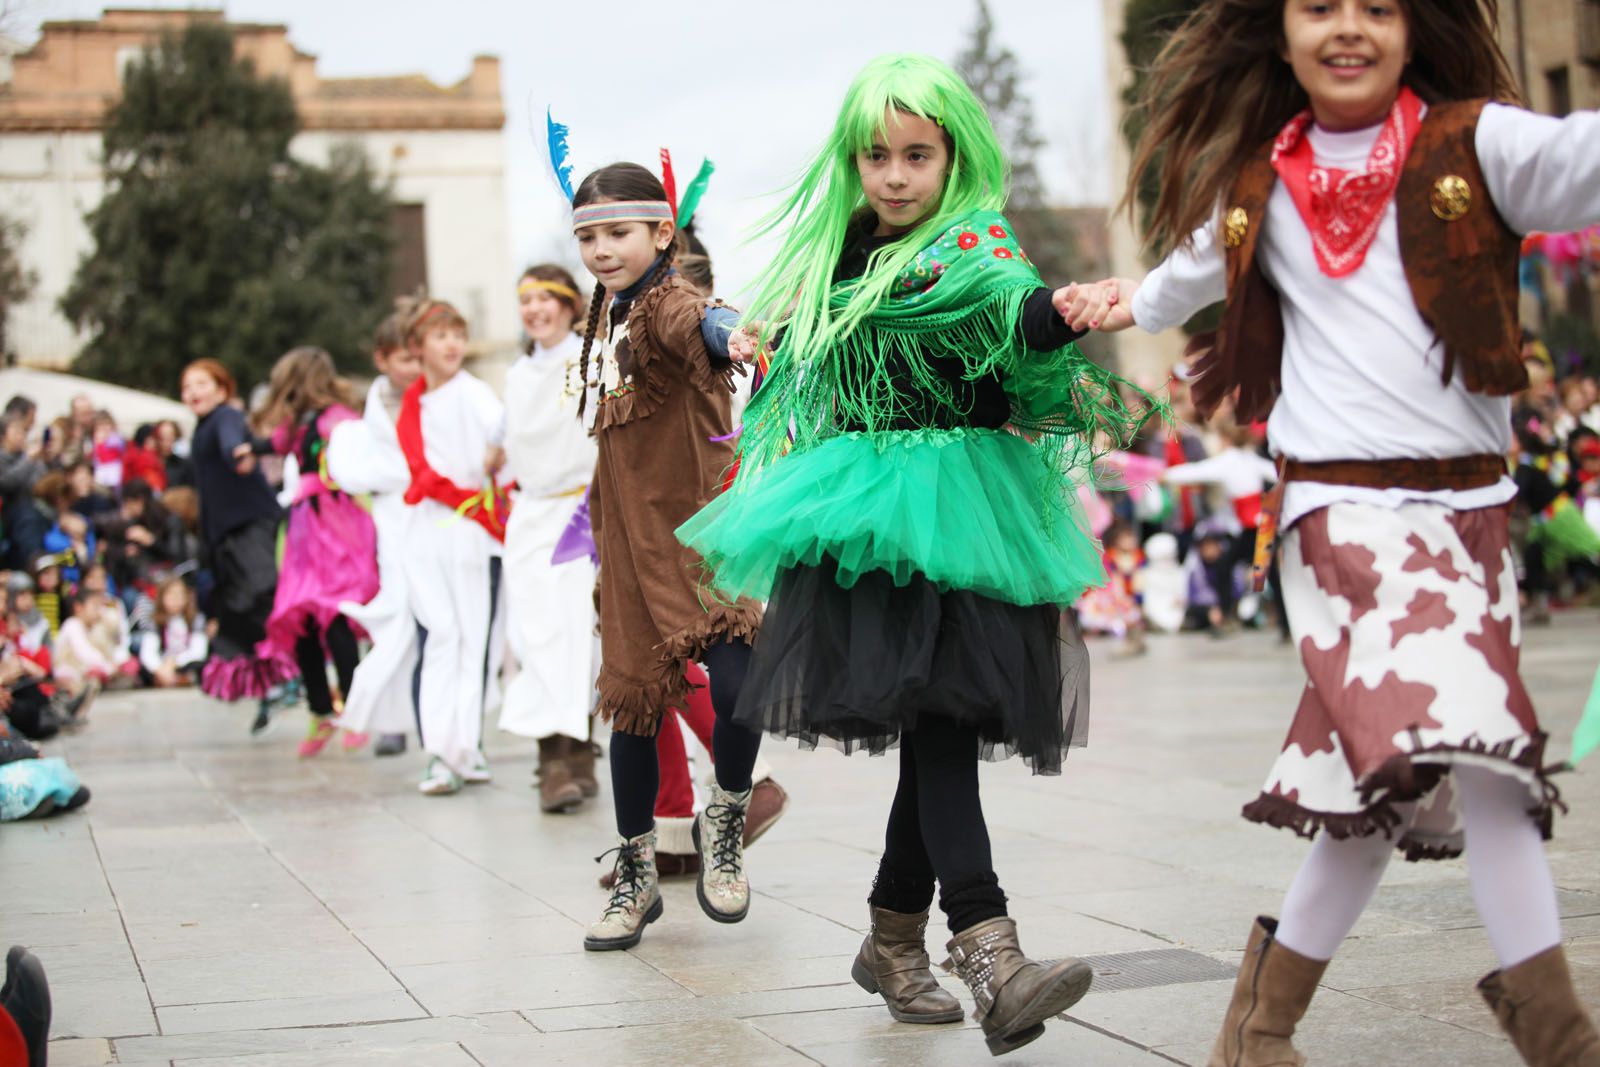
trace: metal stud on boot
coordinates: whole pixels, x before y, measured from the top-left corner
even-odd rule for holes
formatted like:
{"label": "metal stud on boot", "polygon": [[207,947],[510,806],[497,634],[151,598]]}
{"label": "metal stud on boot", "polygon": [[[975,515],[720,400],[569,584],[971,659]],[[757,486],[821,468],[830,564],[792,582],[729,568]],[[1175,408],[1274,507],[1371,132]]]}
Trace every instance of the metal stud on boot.
{"label": "metal stud on boot", "polygon": [[892,1017],[902,1023],[935,1024],[961,1021],[963,1010],[958,1000],[940,986],[932,971],[924,940],[929,911],[908,915],[873,906],[870,910],[871,928],[851,968],[852,979],[867,992],[882,995]]}
{"label": "metal stud on boot", "polygon": [[1296,1026],[1307,1009],[1328,964],[1293,952],[1276,940],[1277,920],[1260,916],[1253,926],[1221,1031],[1209,1061],[1209,1067],[1303,1067],[1307,1060],[1295,1049],[1291,1039]]}
{"label": "metal stud on boot", "polygon": [[948,944],[949,964],[971,991],[975,1001],[974,1017],[981,1025],[990,1053],[997,1057],[1028,1044],[1044,1033],[1044,1022],[1066,1010],[1083,997],[1093,981],[1092,967],[1074,957],[1048,963],[1029,960],[1021,951],[1014,921],[1007,916],[983,921],[955,935]]}
{"label": "metal stud on boot", "polygon": [[1478,989],[1524,1061],[1531,1067],[1600,1067],[1600,1035],[1576,997],[1562,948],[1558,945],[1512,967],[1492,973],[1479,982]]}
{"label": "metal stud on boot", "polygon": [[623,950],[639,944],[645,926],[661,917],[663,910],[655,861],[656,833],[652,831],[638,837],[621,839],[615,850],[614,881],[607,906],[600,919],[589,927],[584,942],[585,949],[591,951]]}
{"label": "metal stud on boot", "polygon": [[743,838],[745,821],[751,796],[751,789],[733,794],[714,784],[710,801],[696,818],[692,831],[694,843],[699,853],[700,869],[697,885],[697,897],[704,913],[717,922],[734,923],[744,920],[749,910],[750,894],[743,862]]}

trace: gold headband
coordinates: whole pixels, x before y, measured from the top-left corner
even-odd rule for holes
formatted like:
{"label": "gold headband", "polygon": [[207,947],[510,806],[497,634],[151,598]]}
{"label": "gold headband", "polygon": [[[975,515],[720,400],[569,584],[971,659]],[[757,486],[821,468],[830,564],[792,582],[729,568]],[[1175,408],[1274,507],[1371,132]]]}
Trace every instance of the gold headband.
{"label": "gold headband", "polygon": [[562,283],[534,278],[526,278],[518,286],[518,296],[534,291],[546,291],[558,296],[573,300],[578,299],[579,294],[572,288]]}

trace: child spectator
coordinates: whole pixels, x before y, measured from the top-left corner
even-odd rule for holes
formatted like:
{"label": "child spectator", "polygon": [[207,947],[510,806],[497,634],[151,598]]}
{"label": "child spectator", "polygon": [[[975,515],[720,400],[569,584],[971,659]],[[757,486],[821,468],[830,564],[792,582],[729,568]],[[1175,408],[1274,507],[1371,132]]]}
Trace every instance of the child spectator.
{"label": "child spectator", "polygon": [[109,411],[102,410],[95,415],[92,433],[92,455],[94,467],[94,480],[99,484],[113,490],[120,488],[123,478],[123,468],[126,449],[125,441],[117,431],[115,420]]}
{"label": "child spectator", "polygon": [[195,685],[209,652],[205,620],[198,610],[195,594],[182,578],[172,577],[162,582],[156,597],[154,611],[140,643],[139,660],[152,685],[163,688]]}
{"label": "child spectator", "polygon": [[1187,607],[1184,629],[1209,632],[1213,636],[1221,636],[1230,624],[1240,594],[1231,547],[1231,538],[1223,523],[1213,518],[1203,521],[1196,529],[1196,542],[1186,562],[1187,582]]}
{"label": "child spectator", "polygon": [[51,625],[37,606],[34,580],[26,572],[16,571],[8,576],[7,587],[11,609],[8,615],[8,635],[20,653],[36,660],[48,674]]}
{"label": "child spectator", "polygon": [[40,618],[45,621],[49,637],[52,642],[58,633],[62,618],[60,601],[62,589],[61,557],[54,555],[41,555],[34,560],[32,566],[34,582],[33,601]]}
{"label": "child spectator", "polygon": [[1103,556],[1107,574],[1106,584],[1091,590],[1080,600],[1080,617],[1084,629],[1112,634],[1124,640],[1118,655],[1130,656],[1144,653],[1144,621],[1140,605],[1142,571],[1145,561],[1136,531],[1129,525],[1119,520],[1108,528],[1104,536],[1105,551]]}
{"label": "child spectator", "polygon": [[139,665],[132,648],[132,631],[126,606],[115,594],[106,566],[97,562],[84,568],[83,578],[79,584],[79,595],[94,595],[101,598],[103,606],[99,623],[90,627],[90,638],[94,645],[113,664],[114,672],[108,684],[108,688],[117,689],[132,687],[139,681]]}
{"label": "child spectator", "polygon": [[[53,650],[53,670],[55,681],[72,698],[87,692],[89,701],[111,678],[117,669],[96,646],[90,636],[90,629],[100,624],[104,608],[104,597],[91,593],[79,596],[68,594],[61,596],[61,608],[64,616]],[[79,709],[76,717],[81,720],[86,712],[87,700]]]}
{"label": "child spectator", "polygon": [[128,447],[123,459],[122,484],[125,489],[129,481],[136,478],[144,482],[158,494],[167,488],[167,472],[165,462],[155,445],[155,427],[150,424],[142,424],[135,431],[132,444]]}
{"label": "child spectator", "polygon": [[1163,532],[1149,536],[1144,545],[1146,563],[1143,573],[1143,596],[1141,608],[1147,626],[1161,632],[1176,633],[1182,628],[1187,608],[1186,583],[1184,570],[1178,559],[1178,539],[1172,534]]}

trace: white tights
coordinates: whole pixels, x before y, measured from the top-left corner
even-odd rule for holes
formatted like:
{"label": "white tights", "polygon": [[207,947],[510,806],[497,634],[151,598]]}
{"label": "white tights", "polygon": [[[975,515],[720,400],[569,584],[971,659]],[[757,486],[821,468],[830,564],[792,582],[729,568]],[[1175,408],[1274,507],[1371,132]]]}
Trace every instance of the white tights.
{"label": "white tights", "polygon": [[[1527,815],[1527,789],[1509,776],[1482,767],[1458,765],[1450,773],[1463,810],[1469,878],[1476,907],[1501,966],[1509,968],[1559,943],[1561,936],[1556,897],[1538,828]],[[1319,836],[1286,895],[1276,939],[1293,951],[1315,960],[1330,960],[1369,902],[1394,851],[1394,839],[1381,834],[1337,840],[1325,832]],[[1414,813],[1414,805],[1398,805],[1407,826]]]}

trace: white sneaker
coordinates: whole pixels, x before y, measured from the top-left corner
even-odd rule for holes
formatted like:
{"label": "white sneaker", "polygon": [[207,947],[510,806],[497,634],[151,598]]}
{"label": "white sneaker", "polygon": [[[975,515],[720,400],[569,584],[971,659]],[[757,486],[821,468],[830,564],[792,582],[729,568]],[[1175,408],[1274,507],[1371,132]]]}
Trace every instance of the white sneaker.
{"label": "white sneaker", "polygon": [[433,757],[430,761],[425,775],[418,786],[420,793],[432,796],[449,795],[460,791],[463,786],[463,778],[438,757]]}
{"label": "white sneaker", "polygon": [[461,777],[468,784],[484,784],[492,782],[492,773],[485,756],[481,751],[477,751],[472,756],[467,767]]}

